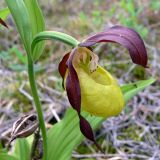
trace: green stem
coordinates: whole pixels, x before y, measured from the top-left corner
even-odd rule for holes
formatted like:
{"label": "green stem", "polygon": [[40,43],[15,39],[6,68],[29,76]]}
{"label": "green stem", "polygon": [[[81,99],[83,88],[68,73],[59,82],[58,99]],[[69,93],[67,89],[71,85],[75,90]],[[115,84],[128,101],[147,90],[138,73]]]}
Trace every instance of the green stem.
{"label": "green stem", "polygon": [[43,154],[44,154],[43,156],[44,160],[47,160],[47,136],[46,132],[45,123],[43,116],[42,108],[41,103],[39,99],[39,98],[36,85],[34,71],[34,64],[32,59],[29,53],[28,56],[28,72],[30,84],[32,92],[33,97],[37,112],[39,121],[39,123],[42,135],[43,141]]}

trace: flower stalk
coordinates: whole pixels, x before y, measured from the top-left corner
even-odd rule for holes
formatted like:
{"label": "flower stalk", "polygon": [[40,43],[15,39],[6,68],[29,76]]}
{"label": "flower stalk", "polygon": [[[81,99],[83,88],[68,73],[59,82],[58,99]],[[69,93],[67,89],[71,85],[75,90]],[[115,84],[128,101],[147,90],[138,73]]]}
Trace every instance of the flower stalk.
{"label": "flower stalk", "polygon": [[43,156],[44,160],[47,160],[47,137],[45,125],[45,121],[43,115],[41,103],[39,98],[36,84],[35,79],[34,68],[34,64],[32,59],[29,53],[28,55],[28,72],[30,85],[32,92],[33,97],[37,112],[38,116],[39,123],[42,135],[43,141]]}

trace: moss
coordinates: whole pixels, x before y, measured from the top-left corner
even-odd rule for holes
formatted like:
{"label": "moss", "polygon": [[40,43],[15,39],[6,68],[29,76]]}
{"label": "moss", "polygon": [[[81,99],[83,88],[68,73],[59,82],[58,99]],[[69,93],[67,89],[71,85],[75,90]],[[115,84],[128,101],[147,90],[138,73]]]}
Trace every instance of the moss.
{"label": "moss", "polygon": [[130,126],[123,129],[123,135],[119,135],[118,138],[120,140],[126,139],[127,136],[127,139],[131,139],[137,141],[141,141],[141,137],[140,139],[139,135],[142,131],[142,128],[140,128],[136,125],[130,125]]}
{"label": "moss", "polygon": [[146,79],[146,73],[144,68],[140,66],[137,65],[134,69],[133,72],[134,76],[139,79]]}
{"label": "moss", "polygon": [[160,121],[160,113],[157,113],[155,119],[158,121]]}

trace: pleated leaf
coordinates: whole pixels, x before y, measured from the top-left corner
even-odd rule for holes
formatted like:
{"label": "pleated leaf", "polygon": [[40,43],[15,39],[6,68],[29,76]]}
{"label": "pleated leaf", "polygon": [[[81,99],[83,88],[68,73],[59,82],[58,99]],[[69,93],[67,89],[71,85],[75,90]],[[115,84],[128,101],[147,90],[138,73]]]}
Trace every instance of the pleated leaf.
{"label": "pleated leaf", "polygon": [[[79,127],[79,119],[76,112],[72,108],[68,109],[66,114],[62,121],[53,126],[54,127],[50,129],[48,133],[48,160],[54,160],[52,159],[61,160],[70,160],[73,149],[84,139],[84,137],[81,133]],[[83,115],[90,123],[94,129],[102,122],[102,118],[98,118],[93,116],[91,116],[85,113]]]}
{"label": "pleated leaf", "polygon": [[30,43],[32,39],[32,35],[30,21],[29,15],[27,9],[23,0],[5,0],[9,9],[16,24],[17,28],[18,31],[22,40],[24,45],[27,52],[30,52]]}
{"label": "pleated leaf", "polygon": [[[38,4],[37,0],[24,0],[26,6],[29,14],[30,23],[31,27],[32,35],[32,40],[34,36],[40,32],[44,30],[45,30],[45,24],[43,16]],[[32,57],[34,61],[38,59],[42,53],[44,48],[44,42],[42,42],[38,44],[35,48],[33,54],[32,52]]]}
{"label": "pleated leaf", "polygon": [[28,138],[19,138],[21,139],[17,139],[16,142],[13,155],[15,156],[20,160],[29,160],[30,158],[30,147],[31,147],[28,142],[27,139]]}
{"label": "pleated leaf", "polygon": [[[45,27],[44,22],[44,20],[40,9],[38,5],[37,0],[5,0],[12,15],[17,27],[18,31],[19,32],[27,53],[30,53],[30,49],[32,40],[35,35],[41,31],[43,31]],[[44,45],[43,43],[39,43],[41,44],[37,45],[32,56],[33,60],[37,60],[41,54],[43,50]]]}

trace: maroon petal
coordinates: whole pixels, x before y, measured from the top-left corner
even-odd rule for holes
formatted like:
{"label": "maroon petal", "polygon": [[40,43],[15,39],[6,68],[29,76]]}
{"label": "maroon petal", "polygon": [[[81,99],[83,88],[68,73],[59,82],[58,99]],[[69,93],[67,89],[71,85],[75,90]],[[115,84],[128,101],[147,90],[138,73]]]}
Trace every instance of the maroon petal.
{"label": "maroon petal", "polygon": [[68,68],[68,75],[66,81],[66,88],[67,94],[69,101],[72,106],[78,113],[79,114],[80,114],[81,106],[81,94],[79,80],[76,72],[73,66],[72,62],[74,55],[75,54],[77,49],[76,48],[71,51],[73,52],[71,52],[67,62]]}
{"label": "maroon petal", "polygon": [[95,140],[94,136],[93,131],[89,123],[85,118],[80,115],[79,117],[80,119],[80,129],[83,135],[87,138],[93,142],[94,142],[94,143],[99,150],[103,153],[104,153],[104,152],[97,142]]}
{"label": "maroon petal", "polygon": [[80,120],[80,129],[83,135],[90,140],[94,142],[98,149],[102,151],[101,147],[96,143],[94,136],[93,131],[89,123],[85,118],[81,116],[81,93],[79,80],[76,72],[72,63],[73,58],[75,53],[76,53],[77,49],[78,48],[76,48],[71,51],[73,52],[71,52],[67,62],[68,68],[68,75],[66,81],[66,89],[68,98],[70,103],[72,107],[76,110]]}
{"label": "maroon petal", "polygon": [[67,68],[67,67],[66,63],[69,57],[70,52],[66,54],[65,54],[60,63],[59,64],[58,69],[60,74],[62,78],[64,78]]}
{"label": "maroon petal", "polygon": [[70,52],[66,54],[65,54],[61,61],[60,62],[58,68],[58,70],[63,80],[62,83],[63,88],[65,88],[64,85],[64,78],[67,68],[67,67],[66,63],[69,57]]}
{"label": "maroon petal", "polygon": [[7,24],[0,18],[0,25],[1,23],[4,27],[8,28]]}
{"label": "maroon petal", "polygon": [[128,49],[132,60],[135,63],[143,66],[146,67],[148,58],[147,59],[147,54],[146,49],[144,43],[139,34],[135,31],[133,29],[121,26],[114,26],[103,32],[98,33],[90,37],[83,42],[79,44],[79,46],[84,47],[89,47],[97,43],[104,42],[111,42],[118,43],[122,45]]}

